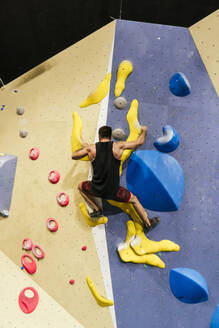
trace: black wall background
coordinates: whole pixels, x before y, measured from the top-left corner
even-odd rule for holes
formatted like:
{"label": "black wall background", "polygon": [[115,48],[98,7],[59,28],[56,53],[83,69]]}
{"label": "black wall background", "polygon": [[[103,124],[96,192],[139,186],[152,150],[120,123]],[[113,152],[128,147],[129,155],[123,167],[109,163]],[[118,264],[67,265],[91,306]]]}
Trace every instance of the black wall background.
{"label": "black wall background", "polygon": [[121,13],[121,19],[141,21],[162,24],[189,27],[201,19],[218,9],[219,5],[219,0],[119,0],[17,0],[0,0],[0,76],[6,84],[27,71],[93,32],[112,21],[113,18],[119,18]]}

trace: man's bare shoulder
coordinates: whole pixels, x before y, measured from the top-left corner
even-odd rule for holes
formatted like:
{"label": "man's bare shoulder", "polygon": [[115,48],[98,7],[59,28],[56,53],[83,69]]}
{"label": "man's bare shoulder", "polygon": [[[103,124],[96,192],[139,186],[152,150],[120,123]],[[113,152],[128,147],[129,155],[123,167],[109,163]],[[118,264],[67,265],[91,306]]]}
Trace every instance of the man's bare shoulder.
{"label": "man's bare shoulder", "polygon": [[125,143],[124,141],[116,141],[118,142],[113,142],[113,145],[114,147],[119,149],[123,147]]}

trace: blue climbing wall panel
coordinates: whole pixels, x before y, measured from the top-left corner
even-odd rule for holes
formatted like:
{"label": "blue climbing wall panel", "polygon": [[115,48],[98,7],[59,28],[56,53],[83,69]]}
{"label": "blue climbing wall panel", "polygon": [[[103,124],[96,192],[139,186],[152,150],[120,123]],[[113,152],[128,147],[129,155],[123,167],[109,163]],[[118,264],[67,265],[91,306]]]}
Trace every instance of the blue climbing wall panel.
{"label": "blue climbing wall panel", "polygon": [[[185,179],[185,191],[179,211],[166,213],[149,212],[149,216],[161,215],[161,224],[147,235],[152,240],[170,239],[181,246],[180,253],[162,253],[161,258],[166,264],[166,269],[161,269],[149,267],[145,268],[143,264],[122,263],[116,251],[117,245],[125,240],[127,215],[123,213],[117,213],[111,216],[106,228],[108,246],[118,328],[140,328],[144,327],[159,328],[180,328],[184,327],[205,328],[209,326],[212,314],[219,299],[218,239],[219,233],[218,215],[219,211],[219,162],[218,157],[219,121],[219,101],[211,82],[188,29],[184,28],[118,20],[116,29],[107,124],[115,128],[123,128],[128,135],[129,131],[126,116],[129,106],[124,110],[117,109],[113,106],[117,67],[122,60],[127,59],[133,61],[133,71],[126,81],[126,88],[122,94],[130,104],[135,97],[139,102],[139,120],[141,124],[146,124],[149,129],[146,143],[140,149],[154,149],[153,144],[156,138],[161,135],[162,126],[168,124],[174,127],[180,135],[181,144],[171,155],[176,158],[184,171]],[[198,304],[185,304],[177,300],[172,294],[169,288],[169,270],[175,267],[186,267],[194,269],[201,273],[207,281],[209,290],[209,301]],[[169,79],[177,72],[183,72],[191,84],[191,94],[185,97],[176,97],[169,90]],[[126,170],[122,174],[121,185],[126,186]],[[106,212],[110,213],[109,205],[106,205]]]}

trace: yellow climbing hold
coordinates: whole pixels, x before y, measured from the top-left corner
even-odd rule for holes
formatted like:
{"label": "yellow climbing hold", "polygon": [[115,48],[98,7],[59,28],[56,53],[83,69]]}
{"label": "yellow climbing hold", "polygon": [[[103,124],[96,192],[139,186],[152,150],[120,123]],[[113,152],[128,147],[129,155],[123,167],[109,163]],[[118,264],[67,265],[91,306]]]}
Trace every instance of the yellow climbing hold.
{"label": "yellow climbing hold", "polygon": [[114,305],[114,302],[100,295],[98,291],[97,291],[95,286],[92,280],[88,275],[86,278],[86,279],[88,286],[98,305],[103,306],[101,307],[106,307]]}
{"label": "yellow climbing hold", "polygon": [[119,207],[120,209],[131,217],[133,221],[138,223],[142,226],[143,226],[143,222],[136,211],[133,205],[130,203],[119,202],[114,200],[107,200],[109,204],[111,204],[113,206]]}
{"label": "yellow climbing hold", "polygon": [[[141,133],[141,127],[138,121],[138,103],[137,99],[134,99],[131,104],[130,108],[127,114],[127,120],[129,125],[130,133],[126,141],[128,142],[130,141],[134,141],[138,138]],[[133,149],[127,149],[125,150],[124,150],[121,158],[120,171],[120,176],[122,173],[122,167],[124,162],[126,161],[133,151]]]}
{"label": "yellow climbing hold", "polygon": [[86,222],[90,227],[94,227],[101,224],[106,224],[108,222],[108,218],[104,216],[96,218],[92,218],[90,217],[85,204],[84,203],[80,203],[79,206],[82,214]]}
{"label": "yellow climbing hold", "polygon": [[[81,149],[83,143],[81,137],[82,139],[82,122],[80,117],[78,113],[79,112],[73,112],[73,124],[71,140],[71,149],[73,154],[76,151]],[[85,157],[81,158],[81,160],[88,161],[89,159],[87,155]]]}
{"label": "yellow climbing hold", "polygon": [[176,251],[176,252],[180,250],[180,246],[169,240],[162,240],[158,242],[156,241],[149,240],[145,235],[143,229],[143,227],[137,223],[135,223],[136,231],[136,235],[134,239],[130,243],[132,248],[136,254],[141,256],[145,254],[158,253],[156,252],[166,251],[164,252]]}
{"label": "yellow climbing hold", "polygon": [[85,101],[83,101],[80,105],[81,108],[89,106],[93,104],[97,104],[98,103],[104,98],[105,98],[109,91],[110,87],[111,73],[108,73],[104,79],[99,85],[95,91],[89,94]]}
{"label": "yellow climbing hold", "polygon": [[165,268],[165,264],[157,255],[153,254],[149,254],[140,256],[136,254],[130,246],[130,244],[135,237],[136,232],[134,222],[130,220],[127,223],[127,234],[126,238],[125,243],[121,243],[118,247],[118,252],[122,261],[125,262],[142,263],[147,264],[152,266],[156,266],[160,268]]}
{"label": "yellow climbing hold", "polygon": [[132,63],[128,60],[125,60],[121,62],[118,68],[117,75],[117,81],[115,87],[115,96],[118,97],[120,96],[123,91],[125,87],[125,82],[130,73],[133,71],[133,67]]}

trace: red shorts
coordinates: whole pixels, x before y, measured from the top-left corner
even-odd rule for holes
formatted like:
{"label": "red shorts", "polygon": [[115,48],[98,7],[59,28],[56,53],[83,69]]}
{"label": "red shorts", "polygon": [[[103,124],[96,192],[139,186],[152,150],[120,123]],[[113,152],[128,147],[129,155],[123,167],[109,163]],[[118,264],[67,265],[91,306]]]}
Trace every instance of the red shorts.
{"label": "red shorts", "polygon": [[[120,186],[116,194],[113,198],[113,200],[120,202],[129,202],[129,201],[131,197],[131,192],[127,189],[121,186]],[[94,193],[92,192],[91,185],[91,181],[86,181],[82,182],[82,191],[83,191],[88,194],[95,197]]]}

